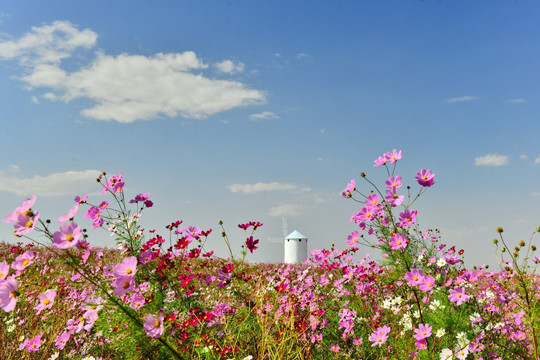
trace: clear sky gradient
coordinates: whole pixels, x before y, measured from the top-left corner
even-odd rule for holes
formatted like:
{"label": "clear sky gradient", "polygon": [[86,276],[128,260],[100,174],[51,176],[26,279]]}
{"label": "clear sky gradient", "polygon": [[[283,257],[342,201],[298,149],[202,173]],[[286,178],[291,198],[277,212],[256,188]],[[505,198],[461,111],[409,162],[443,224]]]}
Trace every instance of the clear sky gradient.
{"label": "clear sky gradient", "polygon": [[[373,167],[373,159],[395,148],[404,151],[396,173],[415,189],[414,172],[427,167],[436,174],[436,184],[414,204],[421,228],[440,228],[444,242],[465,249],[466,264],[496,263],[492,241],[499,225],[512,245],[528,238],[540,223],[540,91],[540,24],[540,4],[536,1],[23,1],[5,0],[0,5],[0,108],[1,114],[0,203],[5,215],[34,193],[38,198],[34,208],[53,221],[73,206],[73,196],[90,193],[90,200],[101,201],[94,179],[101,170],[124,175],[128,195],[149,191],[156,206],[143,214],[142,224],[165,234],[164,225],[176,220],[205,229],[214,228],[207,247],[226,257],[217,222],[222,218],[237,255],[244,238],[236,224],[257,219],[265,224],[256,234],[262,241],[251,261],[282,261],[282,232],[296,229],[309,238],[309,250],[331,246],[344,249],[347,235],[357,228],[348,219],[360,206],[339,196],[352,177],[357,179],[359,190],[370,191],[358,176],[363,171],[380,184],[385,180],[385,170]],[[92,234],[91,243],[111,247],[114,241],[104,232]],[[0,224],[0,239],[15,242],[10,224]],[[75,220],[81,225],[90,226],[80,213]]]}

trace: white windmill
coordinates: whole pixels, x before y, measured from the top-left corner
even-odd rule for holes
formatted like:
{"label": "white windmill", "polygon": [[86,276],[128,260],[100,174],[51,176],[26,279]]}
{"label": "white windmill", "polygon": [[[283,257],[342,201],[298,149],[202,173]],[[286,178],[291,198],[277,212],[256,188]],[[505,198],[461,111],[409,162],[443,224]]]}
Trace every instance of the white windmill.
{"label": "white windmill", "polygon": [[308,241],[307,237],[306,237],[296,230],[293,231],[293,232],[284,238],[284,262],[290,264],[300,264],[304,262],[307,258],[307,245]]}

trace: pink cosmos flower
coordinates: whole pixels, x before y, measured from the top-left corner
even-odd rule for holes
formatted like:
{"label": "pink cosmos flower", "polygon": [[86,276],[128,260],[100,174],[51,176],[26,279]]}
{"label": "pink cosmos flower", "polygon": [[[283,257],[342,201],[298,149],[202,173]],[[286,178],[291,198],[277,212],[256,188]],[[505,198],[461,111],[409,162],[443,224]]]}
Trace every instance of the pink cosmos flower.
{"label": "pink cosmos flower", "polygon": [[401,221],[401,226],[408,226],[412,225],[415,221],[417,215],[417,211],[412,211],[408,209],[407,208],[404,212],[400,213],[399,217],[400,223]]}
{"label": "pink cosmos flower", "polygon": [[133,203],[144,202],[150,198],[150,194],[148,193],[143,193],[136,195],[134,199],[130,200],[130,203]]}
{"label": "pink cosmos flower", "polygon": [[40,333],[40,334],[31,339],[25,339],[25,341],[19,346],[19,350],[21,350],[25,347],[28,352],[31,352],[38,351],[41,345],[41,338],[43,335],[43,333]]}
{"label": "pink cosmos flower", "polygon": [[147,336],[157,338],[161,336],[164,330],[163,319],[165,318],[160,313],[159,317],[155,315],[151,314],[148,314],[145,319],[145,323],[143,327],[146,332]]}
{"label": "pink cosmos flower", "polygon": [[379,196],[376,194],[372,194],[368,196],[365,202],[367,205],[371,205],[374,206],[378,204],[379,204]]}
{"label": "pink cosmos flower", "polygon": [[152,260],[152,256],[153,252],[149,250],[144,252],[139,255],[139,261],[141,264],[145,264]]}
{"label": "pink cosmos flower", "polygon": [[381,156],[379,156],[374,162],[374,167],[382,166],[386,164],[387,160],[385,157]]}
{"label": "pink cosmos flower", "polygon": [[434,286],[435,281],[434,277],[430,275],[426,277],[425,276],[422,282],[420,284],[419,289],[423,291],[430,291],[432,290]]}
{"label": "pink cosmos flower", "polygon": [[5,279],[7,276],[9,272],[9,264],[6,262],[4,261],[0,263],[0,281]]}
{"label": "pink cosmos flower", "polygon": [[0,308],[7,312],[13,311],[15,307],[17,300],[18,281],[13,278],[8,278],[0,282]]}
{"label": "pink cosmos flower", "polygon": [[419,284],[423,282],[424,278],[424,276],[421,270],[417,269],[413,269],[405,274],[405,280],[409,281],[408,282],[408,285],[413,286],[419,285]]}
{"label": "pink cosmos flower", "polygon": [[56,344],[57,349],[62,350],[65,346],[70,338],[70,334],[68,332],[64,332],[59,336],[57,337],[55,346]]}
{"label": "pink cosmos flower", "polygon": [[384,158],[385,158],[387,162],[395,163],[402,158],[402,151],[400,150],[399,152],[395,149],[394,148],[392,152],[386,152],[388,153],[384,154]]}
{"label": "pink cosmos flower", "polygon": [[130,276],[121,276],[116,279],[114,286],[115,286],[113,293],[119,297],[121,297],[125,294],[127,293],[135,290],[135,286],[134,277]]}
{"label": "pink cosmos flower", "polygon": [[82,197],[76,196],[74,199],[74,201],[80,205],[86,202],[87,198],[88,198],[88,194],[86,194]]}
{"label": "pink cosmos flower", "polygon": [[417,340],[422,340],[427,338],[431,336],[432,332],[432,327],[428,324],[420,324],[418,328],[413,330],[415,334],[412,336]]}
{"label": "pink cosmos flower", "polygon": [[104,186],[101,192],[101,194],[105,193],[108,189],[115,193],[121,192],[123,190],[124,186],[123,178],[121,173],[117,174],[119,175],[113,175],[107,179],[107,183]]}
{"label": "pink cosmos flower", "polygon": [[80,206],[80,204],[76,204],[74,207],[69,210],[67,214],[62,215],[58,220],[58,222],[62,223],[68,221],[73,220],[74,217],[78,210]]}
{"label": "pink cosmos flower", "polygon": [[405,236],[401,234],[397,234],[390,238],[390,248],[393,250],[401,249],[405,249],[407,246],[407,240]]}
{"label": "pink cosmos flower", "polygon": [[12,263],[11,267],[16,270],[18,271],[22,271],[28,266],[32,263],[36,255],[36,253],[32,251],[26,251],[26,252],[16,257],[15,261]]}
{"label": "pink cosmos flower", "polygon": [[385,200],[392,206],[394,207],[398,206],[402,203],[404,199],[404,195],[399,195],[397,194],[397,190],[395,188],[390,190],[386,190]]}
{"label": "pink cosmos flower", "polygon": [[391,330],[390,326],[379,327],[375,332],[370,335],[368,339],[372,342],[372,347],[375,346],[379,346],[379,347],[383,344],[385,344],[388,339],[388,335]]}
{"label": "pink cosmos flower", "polygon": [[469,300],[469,296],[465,294],[465,289],[463,288],[459,288],[459,287],[454,289],[450,289],[448,299],[452,302],[459,306],[460,305],[464,302],[466,302]]}
{"label": "pink cosmos flower", "polygon": [[350,198],[352,196],[352,192],[356,189],[356,183],[354,179],[352,179],[350,183],[347,185],[346,189],[342,192],[342,196],[346,198]]}
{"label": "pink cosmos flower", "polygon": [[65,249],[77,245],[78,241],[82,234],[82,230],[80,228],[77,224],[73,222],[63,223],[60,227],[60,231],[55,232],[53,235],[53,245],[58,248]]}
{"label": "pink cosmos flower", "polygon": [[122,263],[117,264],[114,269],[115,269],[115,274],[117,277],[124,276],[129,276],[133,277],[135,274],[137,270],[136,265],[137,267],[137,259],[134,255],[129,257],[125,258]]}
{"label": "pink cosmos flower", "polygon": [[416,173],[415,177],[420,185],[424,187],[428,187],[432,186],[435,182],[434,177],[436,175],[431,173],[431,170],[421,169],[421,171]]}
{"label": "pink cosmos flower", "polygon": [[18,214],[17,221],[14,225],[15,232],[14,233],[15,235],[20,236],[30,233],[34,229],[37,222],[39,218],[39,213],[37,210],[34,214],[30,209],[23,214]]}
{"label": "pink cosmos flower", "polygon": [[386,188],[392,190],[392,189],[396,189],[402,186],[401,180],[401,176],[395,176],[397,177],[390,176],[388,180],[386,180],[385,185]]}
{"label": "pink cosmos flower", "polygon": [[57,293],[56,290],[52,289],[53,290],[48,290],[47,292],[43,293],[38,296],[38,302],[34,308],[38,312],[35,314],[39,315],[40,312],[46,309],[50,309],[52,306]]}
{"label": "pink cosmos flower", "polygon": [[19,215],[24,214],[22,215],[30,216],[31,210],[30,211],[31,208],[34,204],[36,200],[36,196],[34,195],[33,194],[32,198],[27,198],[20,207],[16,208],[13,213],[6,215],[6,218],[2,221],[6,223],[14,222],[18,221],[18,219]]}
{"label": "pink cosmos flower", "polygon": [[348,237],[348,239],[346,243],[349,246],[353,246],[357,244],[359,239],[359,235],[357,231],[353,231]]}

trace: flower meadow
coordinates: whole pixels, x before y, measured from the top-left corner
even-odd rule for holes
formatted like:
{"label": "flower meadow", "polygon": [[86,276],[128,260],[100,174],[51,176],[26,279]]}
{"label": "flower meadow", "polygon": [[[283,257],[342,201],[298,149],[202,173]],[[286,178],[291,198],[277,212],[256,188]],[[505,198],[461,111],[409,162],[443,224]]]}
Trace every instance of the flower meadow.
{"label": "flower meadow", "polygon": [[[252,264],[246,260],[260,245],[255,232],[264,225],[256,220],[237,225],[245,234],[245,241],[236,258],[222,221],[217,231],[186,225],[177,219],[156,229],[143,228],[141,216],[154,206],[149,193],[127,196],[122,175],[100,174],[97,180],[102,192],[99,197],[77,196],[59,219],[47,219],[39,214],[37,197],[29,198],[5,217],[4,223],[12,224],[18,244],[0,243],[0,359],[371,359],[539,359],[539,279],[536,274],[535,229],[528,242],[510,243],[503,236],[503,228],[497,228],[494,242],[501,266],[499,270],[490,270],[485,266],[468,269],[463,266],[463,251],[443,242],[437,229],[419,229],[415,201],[435,184],[435,173],[424,168],[410,178],[413,186],[404,184],[405,178],[395,173],[402,151],[393,150],[377,158],[374,163],[375,171],[386,171],[386,181],[379,187],[364,173],[360,173],[361,187],[353,179],[342,193],[344,198],[358,202],[358,211],[351,216],[351,234],[340,242],[344,251],[336,248],[313,250],[304,264]],[[117,248],[94,248],[85,228],[90,226],[108,232],[116,242]],[[216,257],[206,243],[210,236],[222,237],[229,250],[229,258]],[[376,261],[358,253],[360,245],[380,252],[382,260]]]}

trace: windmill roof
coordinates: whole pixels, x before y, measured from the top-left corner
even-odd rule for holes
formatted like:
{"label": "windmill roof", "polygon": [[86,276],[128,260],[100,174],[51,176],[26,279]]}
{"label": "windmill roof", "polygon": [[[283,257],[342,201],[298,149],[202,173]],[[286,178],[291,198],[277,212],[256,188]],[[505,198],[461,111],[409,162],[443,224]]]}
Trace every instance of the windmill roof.
{"label": "windmill roof", "polygon": [[295,230],[284,239],[307,239],[307,237],[303,235],[299,232],[296,230]]}

